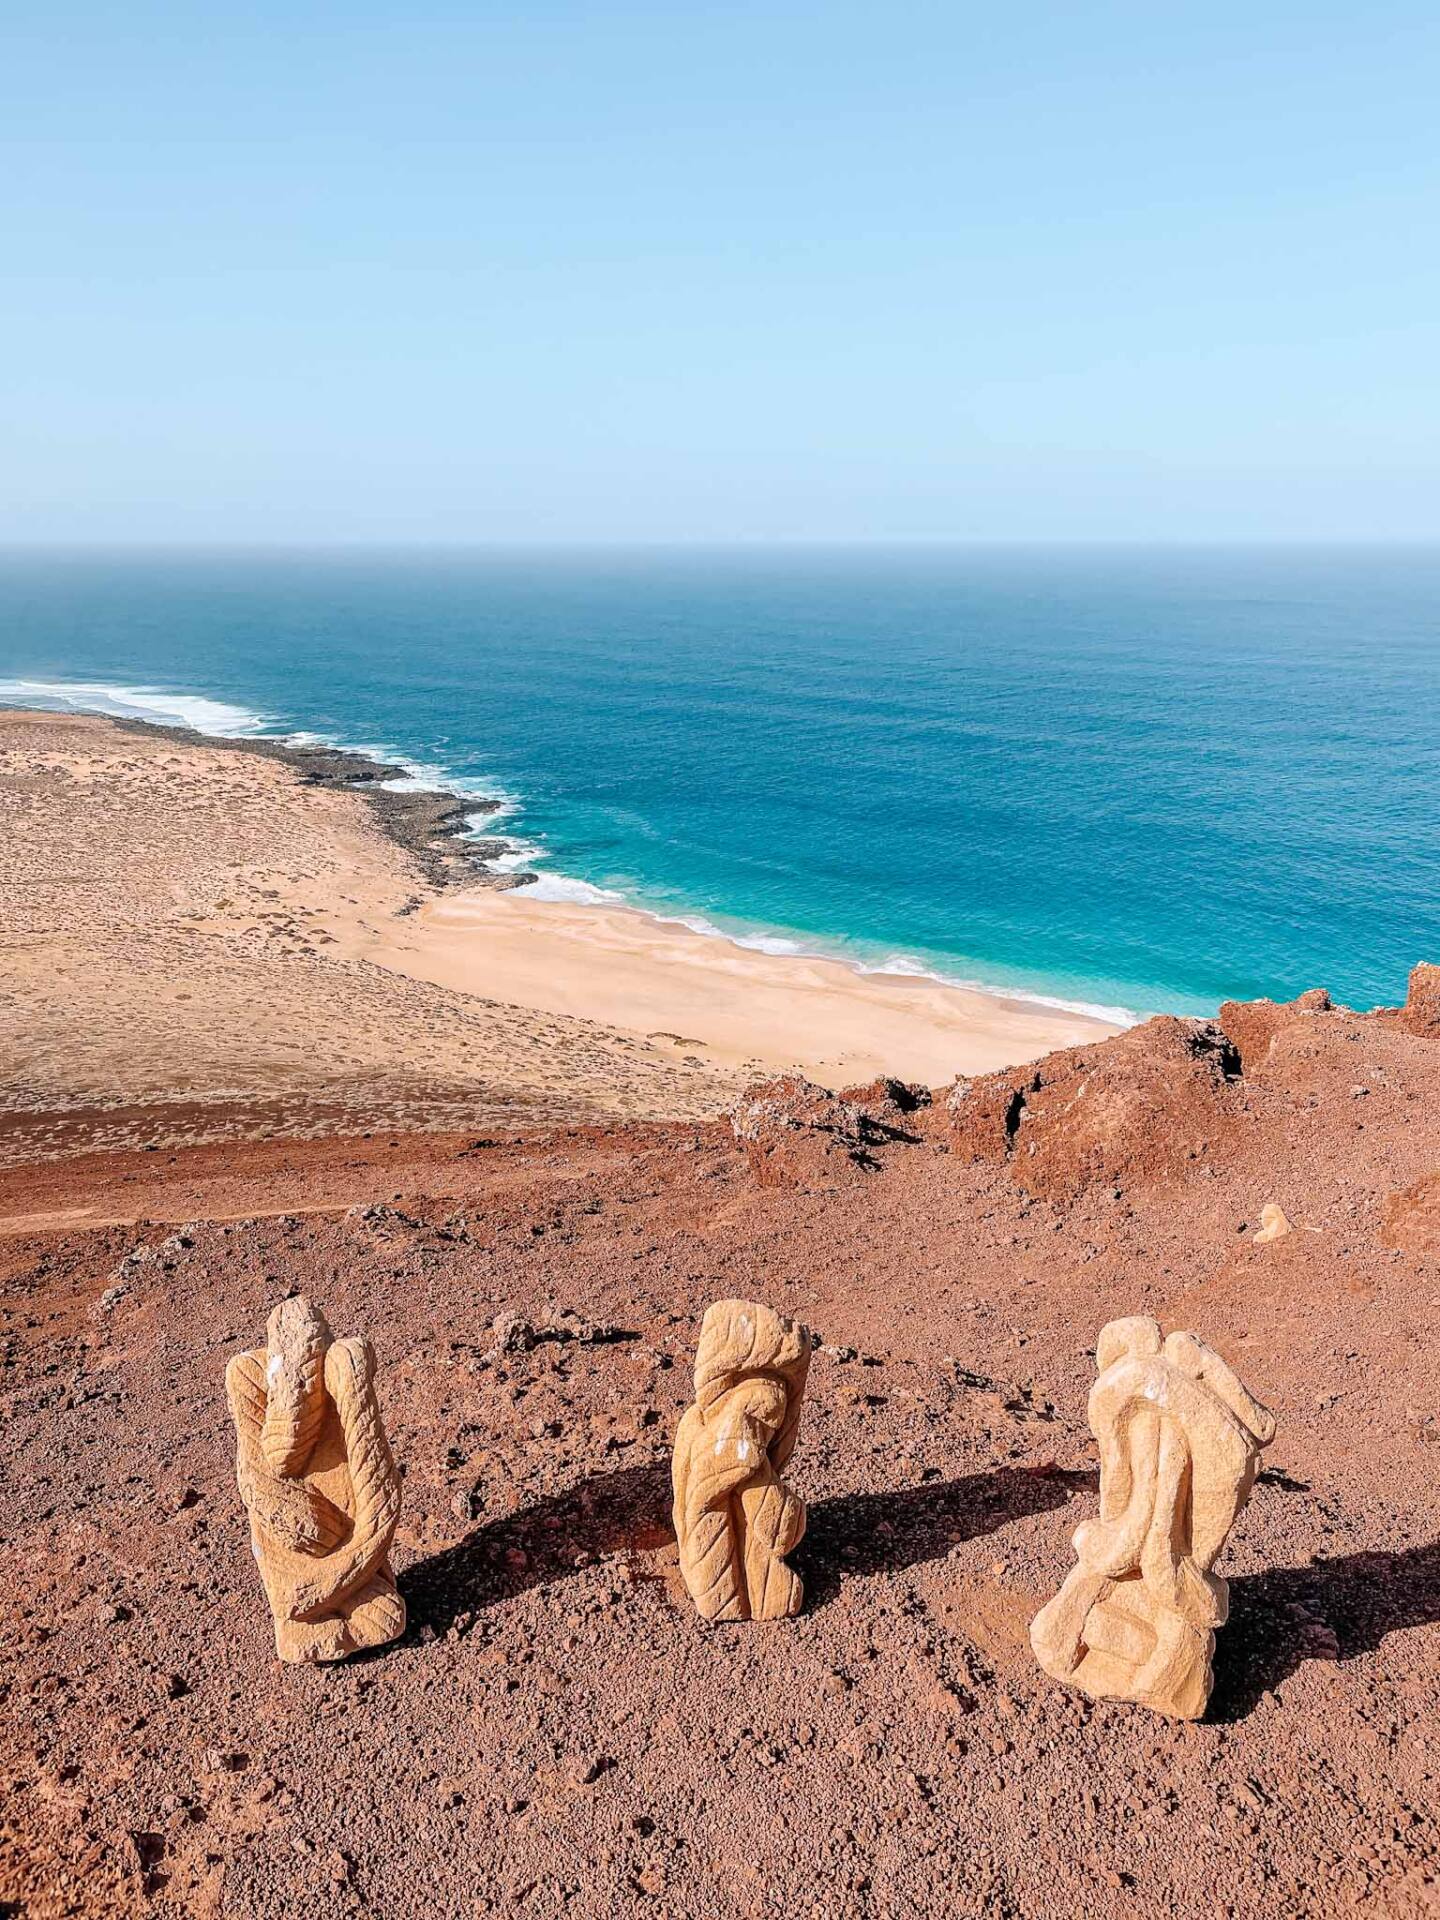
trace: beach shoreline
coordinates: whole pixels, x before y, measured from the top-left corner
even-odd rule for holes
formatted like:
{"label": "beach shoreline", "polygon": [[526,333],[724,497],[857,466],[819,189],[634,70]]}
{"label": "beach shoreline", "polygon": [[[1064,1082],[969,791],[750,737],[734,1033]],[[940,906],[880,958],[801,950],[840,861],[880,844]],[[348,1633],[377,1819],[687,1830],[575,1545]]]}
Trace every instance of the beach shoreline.
{"label": "beach shoreline", "polygon": [[888,1073],[933,1085],[1111,1034],[1115,1026],[1079,1011],[902,974],[867,973],[838,958],[764,952],[624,904],[581,905],[536,897],[517,874],[484,868],[498,842],[466,839],[466,823],[502,802],[384,785],[402,770],[348,750],[69,712],[11,707],[0,711],[0,795],[14,861],[0,893],[0,926],[11,1015],[0,1041],[0,1099],[25,1111],[282,1098],[301,1127],[310,1108],[374,1116],[376,1124],[455,1125],[460,1115],[583,1122],[600,1117],[692,1118],[724,1111],[749,1079],[792,1070],[837,1088]]}
{"label": "beach shoreline", "polygon": [[486,991],[513,1004],[603,1021],[728,1070],[782,1071],[795,1068],[832,1089],[889,1074],[933,1087],[956,1076],[1018,1063],[1053,1049],[1107,1038],[1119,1028],[1092,1015],[921,976],[863,971],[845,960],[806,953],[775,955],[627,903],[572,904],[516,891],[458,889],[426,902],[369,955],[383,965],[464,992]]}
{"label": "beach shoreline", "polygon": [[[289,733],[257,733],[252,726],[275,724],[258,713],[239,707],[221,710],[247,723],[244,730],[226,731],[84,703],[76,697],[87,692],[139,698],[139,690],[77,687],[66,697],[59,681],[47,689],[61,705],[43,704],[0,690],[0,712],[74,714],[105,719],[119,729],[223,751],[253,752],[295,769],[306,784],[351,792],[371,810],[380,828],[419,864],[428,882],[435,887],[510,891],[534,887],[547,902],[618,910],[757,953],[822,961],[867,976],[913,978],[1010,1004],[1046,1008],[1099,1021],[1108,1032],[1148,1017],[1124,1006],[955,975],[896,954],[882,963],[869,962],[843,938],[778,929],[723,927],[699,911],[630,896],[548,867],[544,850],[523,835],[508,834],[500,825],[520,804],[513,796],[494,791],[466,792],[458,777],[439,767],[421,766],[382,750],[344,744],[297,729]],[[176,696],[175,703],[208,704],[199,696]],[[476,831],[480,819],[493,823],[493,832]]]}

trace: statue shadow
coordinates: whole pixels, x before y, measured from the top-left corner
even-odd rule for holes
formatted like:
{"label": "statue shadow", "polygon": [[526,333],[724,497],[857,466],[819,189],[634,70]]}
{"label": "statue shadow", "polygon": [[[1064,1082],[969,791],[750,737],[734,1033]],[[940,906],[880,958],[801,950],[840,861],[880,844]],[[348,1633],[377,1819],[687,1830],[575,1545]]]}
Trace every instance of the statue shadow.
{"label": "statue shadow", "polygon": [[1231,1579],[1229,1623],[1218,1632],[1215,1683],[1206,1719],[1230,1724],[1248,1716],[1266,1692],[1273,1692],[1307,1660],[1343,1661],[1378,1648],[1391,1633],[1440,1621],[1440,1541],[1397,1552],[1365,1551],[1303,1567],[1277,1568]]}
{"label": "statue shadow", "polygon": [[[673,1541],[669,1462],[665,1461],[586,1476],[569,1489],[476,1527],[458,1543],[411,1565],[398,1576],[408,1613],[406,1640],[443,1635],[498,1602],[570,1578],[579,1568],[613,1553],[652,1550]],[[836,1496],[810,1506],[806,1536],[791,1558],[806,1583],[806,1612],[830,1602],[848,1578],[898,1570],[945,1556],[955,1544],[995,1531],[1018,1518],[1063,1506],[1077,1488],[1095,1486],[1095,1474],[1004,1468],[894,1491]]]}
{"label": "statue shadow", "polygon": [[848,1578],[892,1572],[945,1557],[956,1545],[995,1532],[1018,1519],[1065,1506],[1075,1491],[1097,1486],[1095,1473],[1053,1469],[1038,1471],[1021,1467],[991,1469],[943,1482],[938,1481],[893,1491],[841,1495],[815,1503],[809,1510],[805,1537],[791,1558],[806,1583],[806,1612],[830,1603]]}
{"label": "statue shadow", "polygon": [[479,1525],[455,1545],[412,1565],[398,1577],[409,1615],[406,1639],[416,1638],[429,1629],[438,1636],[476,1612],[536,1587],[554,1584],[609,1553],[657,1547],[672,1538],[670,1470],[668,1460],[588,1475],[569,1489]]}

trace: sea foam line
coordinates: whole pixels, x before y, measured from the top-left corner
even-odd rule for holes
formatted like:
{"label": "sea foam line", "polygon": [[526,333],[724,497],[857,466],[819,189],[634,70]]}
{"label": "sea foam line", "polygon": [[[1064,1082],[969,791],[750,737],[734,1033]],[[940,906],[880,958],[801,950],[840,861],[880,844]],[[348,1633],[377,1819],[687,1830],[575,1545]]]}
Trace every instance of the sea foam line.
{"label": "sea foam line", "polygon": [[[488,781],[454,774],[440,764],[412,760],[387,744],[353,743],[304,729],[287,730],[270,715],[209,697],[106,683],[18,679],[0,679],[0,704],[93,712],[160,725],[178,725],[215,738],[270,738],[287,745],[323,747],[360,755],[396,771],[383,785],[391,791],[431,791],[499,803],[466,820],[472,837],[490,837],[499,823],[521,810],[521,799]],[[922,978],[945,986],[1078,1014],[1128,1028],[1149,1016],[1129,1008],[1077,1000],[946,973],[900,953],[878,963],[766,930],[730,931],[698,915],[670,914],[624,893],[549,869],[540,873],[525,891],[532,899],[590,906],[624,906],[662,924],[683,926],[697,934],[777,957],[806,957],[836,961],[861,974]],[[548,860],[550,851],[541,843],[509,837],[508,850],[482,863],[491,872],[512,873]]]}
{"label": "sea foam line", "polygon": [[0,703],[67,711],[86,711],[162,724],[181,725],[214,737],[237,738],[260,733],[269,724],[265,717],[248,709],[206,697],[100,683],[60,682],[24,679],[0,680]]}
{"label": "sea foam line", "polygon": [[[1123,1028],[1139,1024],[1150,1016],[1130,1008],[1063,997],[946,972],[905,955],[894,955],[880,962],[866,961],[844,951],[765,931],[745,932],[728,930],[702,917],[668,914],[641,903],[624,902],[663,924],[683,926],[704,937],[724,940],[738,946],[772,956],[818,959],[841,963],[860,975],[902,977],[926,980],[945,987],[1091,1017]],[[604,898],[617,903],[624,901],[623,895],[611,893]]]}

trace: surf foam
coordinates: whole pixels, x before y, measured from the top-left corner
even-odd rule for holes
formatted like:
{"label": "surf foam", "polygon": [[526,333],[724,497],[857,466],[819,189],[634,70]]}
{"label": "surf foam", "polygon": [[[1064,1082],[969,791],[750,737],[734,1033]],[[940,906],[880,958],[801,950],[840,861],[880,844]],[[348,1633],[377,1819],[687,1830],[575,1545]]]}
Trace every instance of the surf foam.
{"label": "surf foam", "polygon": [[95,683],[56,682],[24,679],[0,680],[0,703],[60,711],[94,712],[110,716],[186,727],[215,737],[232,738],[259,734],[271,724],[265,714],[207,697],[151,689]]}

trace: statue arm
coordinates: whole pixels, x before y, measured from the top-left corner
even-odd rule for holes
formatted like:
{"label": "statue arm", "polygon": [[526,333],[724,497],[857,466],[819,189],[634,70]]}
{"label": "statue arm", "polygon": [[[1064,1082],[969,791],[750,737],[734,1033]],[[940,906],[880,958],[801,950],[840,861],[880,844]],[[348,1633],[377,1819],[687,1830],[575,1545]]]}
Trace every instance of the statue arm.
{"label": "statue arm", "polygon": [[720,1412],[711,1422],[697,1421],[689,1434],[683,1471],[677,1475],[677,1527],[686,1582],[699,1613],[707,1619],[739,1619],[747,1608],[742,1547],[736,1527],[732,1501],[761,1472],[769,1473],[762,1431],[747,1415],[731,1410]]}
{"label": "statue arm", "polygon": [[290,1616],[297,1621],[318,1618],[336,1611],[372,1578],[389,1549],[400,1508],[401,1485],[381,1420],[373,1386],[374,1361],[369,1342],[362,1339],[335,1340],[325,1356],[325,1386],[336,1408],[344,1436],[354,1500],[353,1531],[337,1566],[333,1561],[320,1576],[297,1586]]}
{"label": "statue arm", "polygon": [[233,1357],[226,1370],[226,1392],[237,1435],[237,1478],[245,1506],[266,1536],[283,1548],[315,1557],[329,1553],[350,1531],[350,1518],[322,1494],[302,1481],[281,1478],[271,1471],[264,1456],[263,1439],[267,1410],[266,1375],[267,1356],[263,1350],[253,1350]]}
{"label": "statue arm", "polygon": [[1137,1570],[1155,1509],[1158,1467],[1158,1415],[1152,1402],[1140,1394],[1124,1393],[1122,1397],[1092,1393],[1091,1420],[1101,1455],[1102,1516],[1079,1527],[1074,1538],[1078,1552],[1087,1570],[1115,1578]]}
{"label": "statue arm", "polygon": [[1276,1428],[1274,1415],[1248,1392],[1230,1367],[1214,1350],[1191,1334],[1178,1332],[1169,1336],[1165,1344],[1166,1358],[1187,1375],[1204,1383],[1262,1448],[1274,1439]]}
{"label": "statue arm", "polygon": [[264,1419],[266,1403],[264,1372],[266,1356],[263,1351],[251,1350],[235,1355],[228,1363],[225,1374],[225,1392],[236,1434],[236,1459],[238,1484],[247,1510],[253,1510],[255,1502],[255,1478],[259,1460],[259,1441]]}

